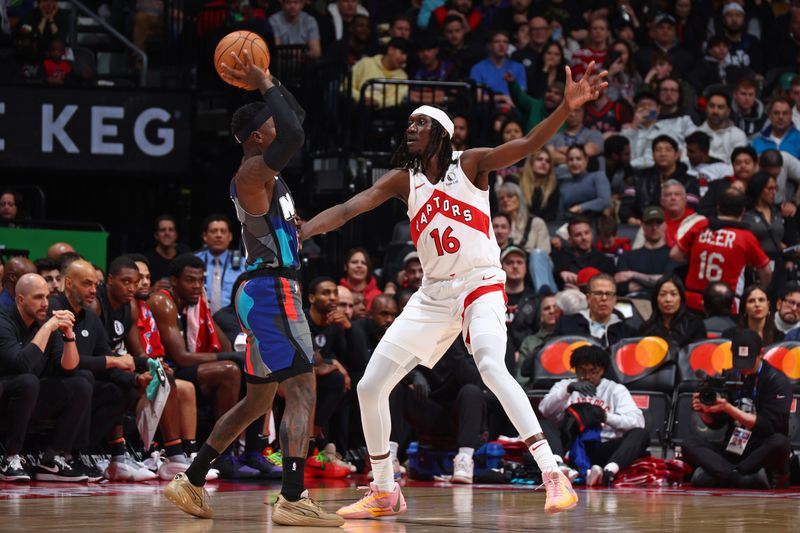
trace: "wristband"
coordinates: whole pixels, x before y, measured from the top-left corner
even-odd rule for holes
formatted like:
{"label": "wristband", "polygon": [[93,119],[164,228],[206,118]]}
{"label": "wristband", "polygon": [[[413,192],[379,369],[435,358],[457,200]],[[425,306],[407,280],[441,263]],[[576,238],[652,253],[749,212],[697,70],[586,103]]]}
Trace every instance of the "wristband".
{"label": "wristband", "polygon": [[70,338],[64,337],[62,338],[63,342],[67,343],[74,342],[76,341],[75,337]]}

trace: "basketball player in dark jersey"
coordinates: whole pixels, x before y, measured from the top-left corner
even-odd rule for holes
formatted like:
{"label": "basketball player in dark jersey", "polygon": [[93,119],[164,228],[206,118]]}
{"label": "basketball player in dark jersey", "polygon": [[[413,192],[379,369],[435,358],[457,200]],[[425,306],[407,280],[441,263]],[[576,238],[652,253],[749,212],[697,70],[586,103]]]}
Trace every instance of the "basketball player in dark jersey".
{"label": "basketball player in dark jersey", "polygon": [[241,165],[230,185],[230,191],[242,228],[242,236],[247,252],[247,279],[240,287],[235,297],[237,314],[248,335],[246,365],[247,393],[245,398],[218,420],[210,436],[185,474],[178,474],[165,490],[165,496],[183,511],[202,518],[211,518],[213,513],[203,486],[211,462],[252,422],[269,410],[279,383],[285,392],[286,408],[280,427],[280,438],[283,457],[283,480],[281,492],[272,511],[272,522],[283,525],[318,526],[340,526],[345,522],[338,515],[324,511],[308,494],[304,487],[304,466],[308,443],[311,411],[316,402],[312,369],[313,353],[309,328],[303,312],[297,277],[300,264],[294,204],[288,187],[278,174],[304,143],[302,124],[305,113],[288,90],[255,65],[245,50],[241,61],[234,55],[238,69],[227,69],[227,78],[242,82],[262,93],[265,102],[248,104],[237,110],[232,117],[232,130],[244,153]]}

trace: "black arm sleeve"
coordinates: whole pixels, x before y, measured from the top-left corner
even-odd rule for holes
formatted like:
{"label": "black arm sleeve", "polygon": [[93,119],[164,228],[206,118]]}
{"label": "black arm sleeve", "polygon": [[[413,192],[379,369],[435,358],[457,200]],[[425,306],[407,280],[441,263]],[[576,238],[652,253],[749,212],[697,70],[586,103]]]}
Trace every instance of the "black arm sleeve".
{"label": "black arm sleeve", "polygon": [[272,170],[279,172],[284,168],[296,151],[300,149],[304,142],[304,132],[298,118],[278,88],[274,87],[266,91],[264,99],[272,111],[275,124],[276,136],[272,143],[263,154],[264,163]]}
{"label": "black arm sleeve", "polygon": [[303,123],[306,115],[304,110],[293,95],[285,85],[281,84],[274,76],[272,79],[285,99],[301,124]]}

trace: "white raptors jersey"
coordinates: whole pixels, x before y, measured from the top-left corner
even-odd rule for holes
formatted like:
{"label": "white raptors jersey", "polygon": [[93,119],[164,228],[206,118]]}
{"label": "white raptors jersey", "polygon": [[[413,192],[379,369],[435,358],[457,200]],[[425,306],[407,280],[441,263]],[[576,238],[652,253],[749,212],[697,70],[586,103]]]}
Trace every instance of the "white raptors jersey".
{"label": "white raptors jersey", "polygon": [[478,189],[467,177],[460,166],[460,157],[463,152],[453,152],[455,162],[450,165],[444,178],[434,185],[423,174],[410,171],[410,189],[408,201],[408,211],[412,239],[417,249],[426,280],[435,281],[461,277],[475,269],[492,267],[501,268],[499,257],[500,251],[493,232],[490,214],[489,192]]}

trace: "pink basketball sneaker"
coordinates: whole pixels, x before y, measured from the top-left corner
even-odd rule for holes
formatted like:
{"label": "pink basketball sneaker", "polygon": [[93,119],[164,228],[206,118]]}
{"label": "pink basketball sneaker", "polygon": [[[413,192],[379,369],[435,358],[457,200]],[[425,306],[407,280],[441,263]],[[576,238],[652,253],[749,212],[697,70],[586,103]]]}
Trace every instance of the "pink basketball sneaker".
{"label": "pink basketball sneaker", "polygon": [[368,489],[367,494],[355,503],[341,508],[337,512],[338,515],[346,519],[364,519],[401,514],[407,510],[406,503],[401,491],[399,484],[395,483],[394,488],[391,492],[380,492],[376,484],[373,482],[367,487],[358,487],[361,489]]}

